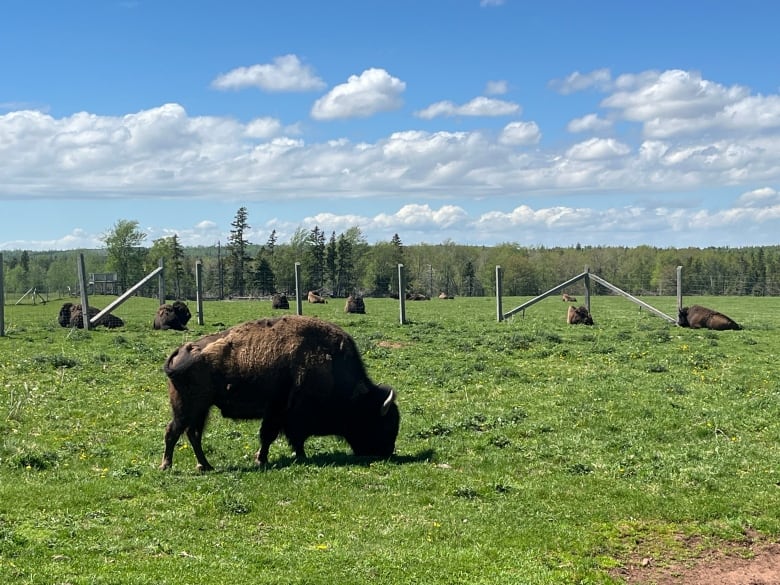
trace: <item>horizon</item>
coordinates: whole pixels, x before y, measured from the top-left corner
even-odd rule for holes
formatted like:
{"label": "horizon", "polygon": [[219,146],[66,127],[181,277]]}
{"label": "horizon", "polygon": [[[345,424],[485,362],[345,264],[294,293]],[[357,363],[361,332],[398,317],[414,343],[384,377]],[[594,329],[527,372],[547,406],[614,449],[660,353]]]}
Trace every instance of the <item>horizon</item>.
{"label": "horizon", "polygon": [[717,4],[705,8],[663,0],[644,6],[609,0],[586,6],[574,0],[546,3],[505,0],[461,0],[442,5],[405,0],[370,4],[349,0],[332,6],[310,0],[273,4],[240,1],[229,4],[121,0],[72,4],[32,1],[7,5],[0,26],[0,50],[14,58],[3,60],[0,93],[0,201],[8,219],[0,232],[0,251],[57,251],[100,248],[100,239],[118,219],[136,221],[149,242],[176,234],[185,248],[226,242],[237,208],[248,209],[248,241],[265,242],[273,230],[284,243],[299,229],[341,233],[357,225],[369,244],[389,241],[395,233],[407,245],[451,242],[469,246],[574,247],[734,248],[778,245],[780,218],[780,76],[770,66],[780,5],[749,0],[735,7]]}

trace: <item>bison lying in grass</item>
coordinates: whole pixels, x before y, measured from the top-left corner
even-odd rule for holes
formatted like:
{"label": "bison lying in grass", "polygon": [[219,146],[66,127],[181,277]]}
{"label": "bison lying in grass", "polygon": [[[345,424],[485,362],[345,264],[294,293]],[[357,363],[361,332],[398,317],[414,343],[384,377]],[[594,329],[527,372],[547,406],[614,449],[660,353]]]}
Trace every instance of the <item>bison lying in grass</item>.
{"label": "bison lying in grass", "polygon": [[280,317],[247,322],[183,345],[171,354],[164,365],[173,417],[165,432],[165,450],[160,469],[171,468],[175,445],[185,430],[201,471],[212,470],[200,444],[210,408],[216,405],[224,417],[235,419],[262,419],[259,436],[260,448],[255,457],[257,464],[267,464],[270,445],[282,432],[298,458],[305,458],[304,442],[311,436],[336,435],[344,438],[357,456],[390,457],[394,451],[400,418],[394,390],[386,386],[376,385],[369,379],[353,338],[337,326],[313,317],[288,315]]}
{"label": "bison lying in grass", "polygon": [[187,330],[187,324],[191,317],[190,311],[187,305],[181,301],[176,301],[172,304],[165,304],[160,306],[157,311],[154,319],[153,326],[154,330],[167,330],[171,329],[181,331]]}
{"label": "bison lying in grass", "polygon": [[699,328],[704,328],[714,330],[740,330],[742,327],[729,317],[717,311],[698,305],[693,305],[689,307],[684,307],[679,310],[677,324],[682,327]]}
{"label": "bison lying in grass", "polygon": [[308,302],[314,304],[323,304],[328,303],[324,296],[319,295],[313,291],[308,291],[307,298]]}
{"label": "bison lying in grass", "polygon": [[[62,306],[58,315],[58,323],[63,327],[67,327],[84,328],[84,318],[82,305],[66,302]],[[108,328],[115,328],[124,326],[123,320],[109,313],[101,317],[101,319],[92,326],[104,326]],[[98,308],[90,306],[88,310],[89,319],[94,318],[101,310]]]}
{"label": "bison lying in grass", "polygon": [[346,298],[344,313],[361,314],[365,314],[365,303],[363,298],[359,296],[351,295]]}
{"label": "bison lying in grass", "polygon": [[272,296],[272,309],[289,309],[289,302],[288,297],[284,294],[279,293]]}
{"label": "bison lying in grass", "polygon": [[570,305],[567,310],[567,324],[576,324],[593,325],[593,320],[589,312],[585,306],[575,307]]}

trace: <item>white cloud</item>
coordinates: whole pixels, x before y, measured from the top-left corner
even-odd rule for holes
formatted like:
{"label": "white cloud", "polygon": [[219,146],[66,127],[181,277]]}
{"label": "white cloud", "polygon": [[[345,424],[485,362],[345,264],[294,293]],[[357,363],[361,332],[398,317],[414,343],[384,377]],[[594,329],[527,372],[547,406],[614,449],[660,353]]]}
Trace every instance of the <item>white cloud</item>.
{"label": "white cloud", "polygon": [[498,141],[502,144],[516,146],[520,146],[536,144],[541,140],[541,133],[536,123],[532,122],[526,122],[518,121],[507,124],[502,131]]}
{"label": "white cloud", "polygon": [[269,64],[259,64],[246,67],[239,67],[217,77],[212,83],[212,87],[222,90],[238,90],[250,87],[255,87],[268,92],[301,92],[322,90],[326,86],[325,82],[316,75],[311,67],[303,64],[296,55],[290,54],[277,57]]}
{"label": "white cloud", "polygon": [[265,139],[277,135],[281,129],[281,124],[279,120],[269,117],[255,118],[247,124],[245,131],[246,136],[253,138]]}
{"label": "white cloud", "polygon": [[495,7],[503,5],[505,2],[505,0],[480,0],[480,6],[483,7]]}
{"label": "white cloud", "polygon": [[485,93],[487,95],[502,95],[508,93],[508,82],[505,80],[493,80],[495,81],[490,81],[486,84]]}
{"label": "white cloud", "polygon": [[325,120],[351,118],[363,118],[371,116],[379,112],[390,111],[400,108],[403,104],[401,95],[405,90],[406,84],[383,69],[372,68],[366,70],[358,76],[354,75],[350,76],[347,82],[336,86],[324,96],[316,101],[311,110],[311,115],[314,119]]}
{"label": "white cloud", "polygon": [[566,95],[594,87],[598,89],[608,88],[611,83],[611,74],[609,69],[599,69],[588,73],[580,73],[578,70],[563,79],[557,79],[550,82],[551,87],[560,93]]}
{"label": "white cloud", "polygon": [[425,119],[431,119],[440,116],[503,116],[515,114],[519,114],[521,111],[520,105],[502,100],[490,98],[480,96],[460,106],[448,101],[437,102],[420,111],[415,112],[415,116]]}
{"label": "white cloud", "polygon": [[631,152],[630,147],[614,139],[593,138],[586,141],[576,144],[569,149],[567,154],[570,158],[583,161],[606,159],[625,156]]}
{"label": "white cloud", "polygon": [[599,132],[607,130],[612,127],[612,122],[602,118],[595,114],[588,114],[583,117],[571,120],[567,126],[567,130],[572,133],[593,132]]}

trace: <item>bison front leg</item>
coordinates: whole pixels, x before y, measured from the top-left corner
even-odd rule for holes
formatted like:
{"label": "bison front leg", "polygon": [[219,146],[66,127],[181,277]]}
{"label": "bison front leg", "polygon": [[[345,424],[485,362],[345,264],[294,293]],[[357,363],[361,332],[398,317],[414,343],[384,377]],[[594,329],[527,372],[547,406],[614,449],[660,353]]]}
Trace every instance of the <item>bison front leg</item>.
{"label": "bison front leg", "polygon": [[255,461],[257,465],[264,465],[268,463],[268,457],[271,444],[275,441],[282,429],[282,423],[279,417],[271,416],[266,416],[261,425],[259,432],[259,436],[260,448],[255,457]]}

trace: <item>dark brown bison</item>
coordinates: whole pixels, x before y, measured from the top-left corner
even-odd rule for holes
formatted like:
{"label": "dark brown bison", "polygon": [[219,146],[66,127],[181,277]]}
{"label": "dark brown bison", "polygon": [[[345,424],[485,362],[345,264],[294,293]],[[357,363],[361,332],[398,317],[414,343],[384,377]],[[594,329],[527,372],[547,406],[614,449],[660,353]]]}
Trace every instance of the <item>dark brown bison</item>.
{"label": "dark brown bison", "polygon": [[274,294],[272,298],[272,309],[289,309],[289,300],[285,294]]}
{"label": "dark brown bison", "polygon": [[589,312],[585,306],[575,307],[570,305],[567,310],[567,324],[576,324],[593,325],[593,320]]}
{"label": "dark brown bison", "polygon": [[324,297],[319,295],[313,291],[308,291],[307,299],[309,303],[318,304],[323,304],[328,302]]}
{"label": "dark brown bison", "polygon": [[157,311],[154,319],[153,326],[154,330],[167,330],[171,329],[181,331],[187,330],[187,324],[191,317],[191,313],[187,305],[182,301],[176,301],[172,304],[165,304],[160,306]]}
{"label": "dark brown bison", "polygon": [[364,300],[362,297],[355,295],[351,295],[347,297],[344,310],[345,313],[365,314],[365,305]]}
{"label": "dark brown bison", "polygon": [[270,445],[282,432],[298,458],[305,458],[304,442],[311,436],[337,435],[344,438],[357,456],[389,457],[393,454],[400,420],[395,391],[388,387],[374,384],[368,376],[353,338],[338,326],[313,317],[286,315],[281,317],[251,321],[183,345],[171,354],[164,365],[173,417],[165,432],[165,450],[160,469],[171,468],[175,445],[185,430],[198,463],[197,468],[203,471],[212,469],[204,454],[201,443],[204,428],[211,407],[216,405],[224,417],[235,419],[262,419],[259,436],[260,448],[255,457],[257,464],[267,464]]}
{"label": "dark brown bison", "polygon": [[[58,323],[63,327],[67,327],[84,328],[82,305],[65,302],[61,308],[58,315]],[[120,318],[108,313],[101,318],[94,326],[104,326],[108,328],[115,328],[124,326],[124,321]],[[90,306],[88,312],[90,321],[100,312],[99,308]]]}
{"label": "dark brown bison", "polygon": [[563,292],[562,297],[562,301],[567,302],[575,302],[577,301],[576,297],[573,296]]}
{"label": "dark brown bison", "polygon": [[714,330],[740,330],[741,326],[727,316],[714,310],[698,305],[693,305],[689,307],[684,307],[679,310],[677,324],[682,327],[699,328],[704,328]]}

